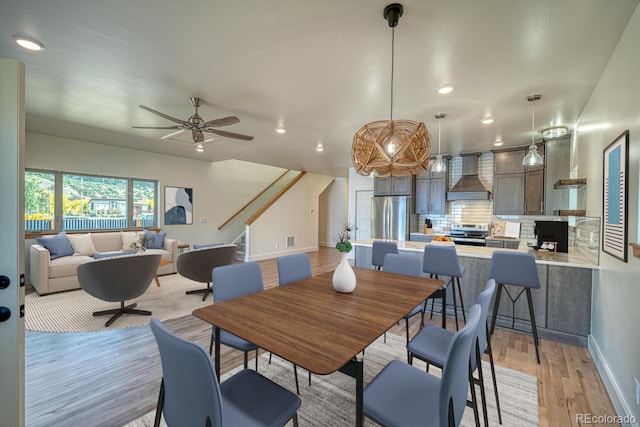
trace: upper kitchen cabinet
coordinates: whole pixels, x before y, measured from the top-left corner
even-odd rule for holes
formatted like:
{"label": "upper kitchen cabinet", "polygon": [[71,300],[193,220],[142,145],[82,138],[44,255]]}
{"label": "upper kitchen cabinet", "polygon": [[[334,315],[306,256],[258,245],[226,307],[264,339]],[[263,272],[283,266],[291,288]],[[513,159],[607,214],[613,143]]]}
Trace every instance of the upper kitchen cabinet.
{"label": "upper kitchen cabinet", "polygon": [[374,178],[374,196],[410,196],[412,184],[411,176],[401,177],[397,177]]}
{"label": "upper kitchen cabinet", "polygon": [[[448,185],[447,180],[447,172],[433,172],[431,168],[436,159],[430,159],[429,169],[416,176],[415,193],[415,214],[446,214],[446,193]],[[448,170],[448,158],[443,158]]]}
{"label": "upper kitchen cabinet", "polygon": [[[527,147],[499,150],[493,150],[494,156],[494,176],[493,213],[497,215],[544,215],[545,203],[544,197],[545,193],[545,166],[523,166],[522,161],[528,148]],[[544,156],[545,152],[544,143],[537,144],[539,154]]]}

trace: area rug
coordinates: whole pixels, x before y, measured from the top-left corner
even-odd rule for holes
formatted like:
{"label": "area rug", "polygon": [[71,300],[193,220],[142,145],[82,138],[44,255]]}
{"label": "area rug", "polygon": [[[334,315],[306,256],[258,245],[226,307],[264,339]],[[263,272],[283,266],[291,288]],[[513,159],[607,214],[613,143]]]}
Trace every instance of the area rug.
{"label": "area rug", "polygon": [[[341,373],[324,376],[312,375],[312,386],[308,386],[306,370],[300,369],[299,377],[300,385],[300,396],[303,402],[298,414],[300,426],[335,427],[346,427],[355,425],[355,401],[354,392],[355,384],[353,379]],[[538,393],[537,378],[506,368],[496,366],[496,373],[504,426],[539,426],[538,406]],[[366,349],[365,366],[365,385],[390,361],[394,359],[406,361],[405,339],[388,333],[386,343],[380,338]],[[268,365],[268,354],[260,355],[259,372],[290,390],[295,390],[295,386],[292,367],[290,363],[276,357]],[[483,362],[483,370],[486,377],[489,425],[498,425],[497,413],[488,362]],[[146,427],[153,426],[156,411],[152,411],[140,418],[126,425],[126,427]],[[475,426],[472,408],[466,408],[461,426]],[[241,369],[239,367],[222,376],[223,380]],[[425,365],[417,360],[413,365],[423,370]],[[366,419],[365,426],[378,425]],[[439,370],[433,367],[430,371],[439,376]]]}
{"label": "area rug", "polygon": [[[120,304],[107,302],[91,296],[82,289],[40,296],[36,292],[25,295],[25,326],[27,330],[43,332],[86,332],[129,327],[148,324],[151,316],[133,315],[127,314],[123,315],[107,328],[103,326],[110,316],[92,316],[94,311],[116,308]],[[185,291],[204,288],[205,284],[189,280],[178,274],[159,276],[161,287],[157,287],[153,280],[146,292],[135,300],[125,302],[129,304],[136,301],[138,309],[152,311],[153,316],[163,320],[189,314],[194,310],[212,303],[211,294],[203,303],[202,294],[185,295]]]}

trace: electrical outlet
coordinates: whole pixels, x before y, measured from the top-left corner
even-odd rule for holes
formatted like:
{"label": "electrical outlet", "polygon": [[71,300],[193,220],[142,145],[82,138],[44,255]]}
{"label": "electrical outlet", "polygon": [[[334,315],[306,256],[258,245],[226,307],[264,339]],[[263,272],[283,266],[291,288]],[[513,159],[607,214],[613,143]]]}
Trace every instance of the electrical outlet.
{"label": "electrical outlet", "polygon": [[199,221],[202,225],[203,224],[207,222],[207,218],[200,218]]}
{"label": "electrical outlet", "polygon": [[275,246],[275,248],[279,248],[279,243],[276,243]]}
{"label": "electrical outlet", "polygon": [[640,405],[640,383],[638,379],[634,379],[635,383],[635,400],[637,405]]}

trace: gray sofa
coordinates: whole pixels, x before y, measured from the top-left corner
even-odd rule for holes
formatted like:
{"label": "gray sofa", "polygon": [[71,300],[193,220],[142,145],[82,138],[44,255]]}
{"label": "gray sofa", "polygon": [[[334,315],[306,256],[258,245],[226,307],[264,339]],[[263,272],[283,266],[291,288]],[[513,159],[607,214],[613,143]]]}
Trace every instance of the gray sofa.
{"label": "gray sofa", "polygon": [[[42,244],[33,244],[30,248],[30,281],[35,290],[41,295],[81,288],[77,275],[77,266],[95,260],[94,255],[75,253],[71,255],[51,259],[50,252]],[[130,244],[131,232],[118,232],[103,232],[89,233],[96,253],[103,255],[110,254],[117,255],[131,249]],[[165,237],[162,249],[145,249],[144,254],[161,254],[165,265],[160,265],[157,270],[158,275],[172,274],[176,272],[176,263],[178,255],[178,241]]]}

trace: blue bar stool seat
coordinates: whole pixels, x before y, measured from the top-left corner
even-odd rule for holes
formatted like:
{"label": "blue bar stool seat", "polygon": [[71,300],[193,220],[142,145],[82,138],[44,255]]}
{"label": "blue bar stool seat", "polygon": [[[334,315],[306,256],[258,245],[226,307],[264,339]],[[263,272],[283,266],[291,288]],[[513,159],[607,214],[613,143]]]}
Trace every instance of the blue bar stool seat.
{"label": "blue bar stool seat", "polygon": [[447,298],[446,291],[449,284],[452,284],[452,289],[454,313],[456,324],[456,330],[459,330],[458,321],[458,312],[456,292],[456,284],[459,297],[464,321],[466,322],[466,317],[460,284],[460,278],[464,275],[464,270],[460,267],[457,254],[455,247],[445,246],[439,246],[427,244],[424,249],[423,260],[423,272],[428,274],[432,277],[446,276],[450,279],[440,290],[432,295],[432,298],[442,298],[442,327],[446,329],[446,316]]}
{"label": "blue bar stool seat", "polygon": [[[531,293],[531,289],[540,289],[540,284],[539,277],[535,262],[535,259],[533,255],[526,253],[502,251],[495,251],[492,256],[489,279],[494,279],[498,285],[491,324],[490,334],[493,334],[497,316],[501,294],[504,289],[512,303],[513,308],[512,313],[512,329],[515,325],[515,303],[524,291],[526,293],[530,318],[534,340],[537,362],[540,363],[539,348],[539,342]],[[518,286],[523,288],[514,299],[505,285]]]}
{"label": "blue bar stool seat", "polygon": [[372,246],[372,264],[377,270],[381,270],[384,264],[385,257],[388,253],[395,254],[399,253],[397,245],[395,242],[393,242],[374,240]]}

